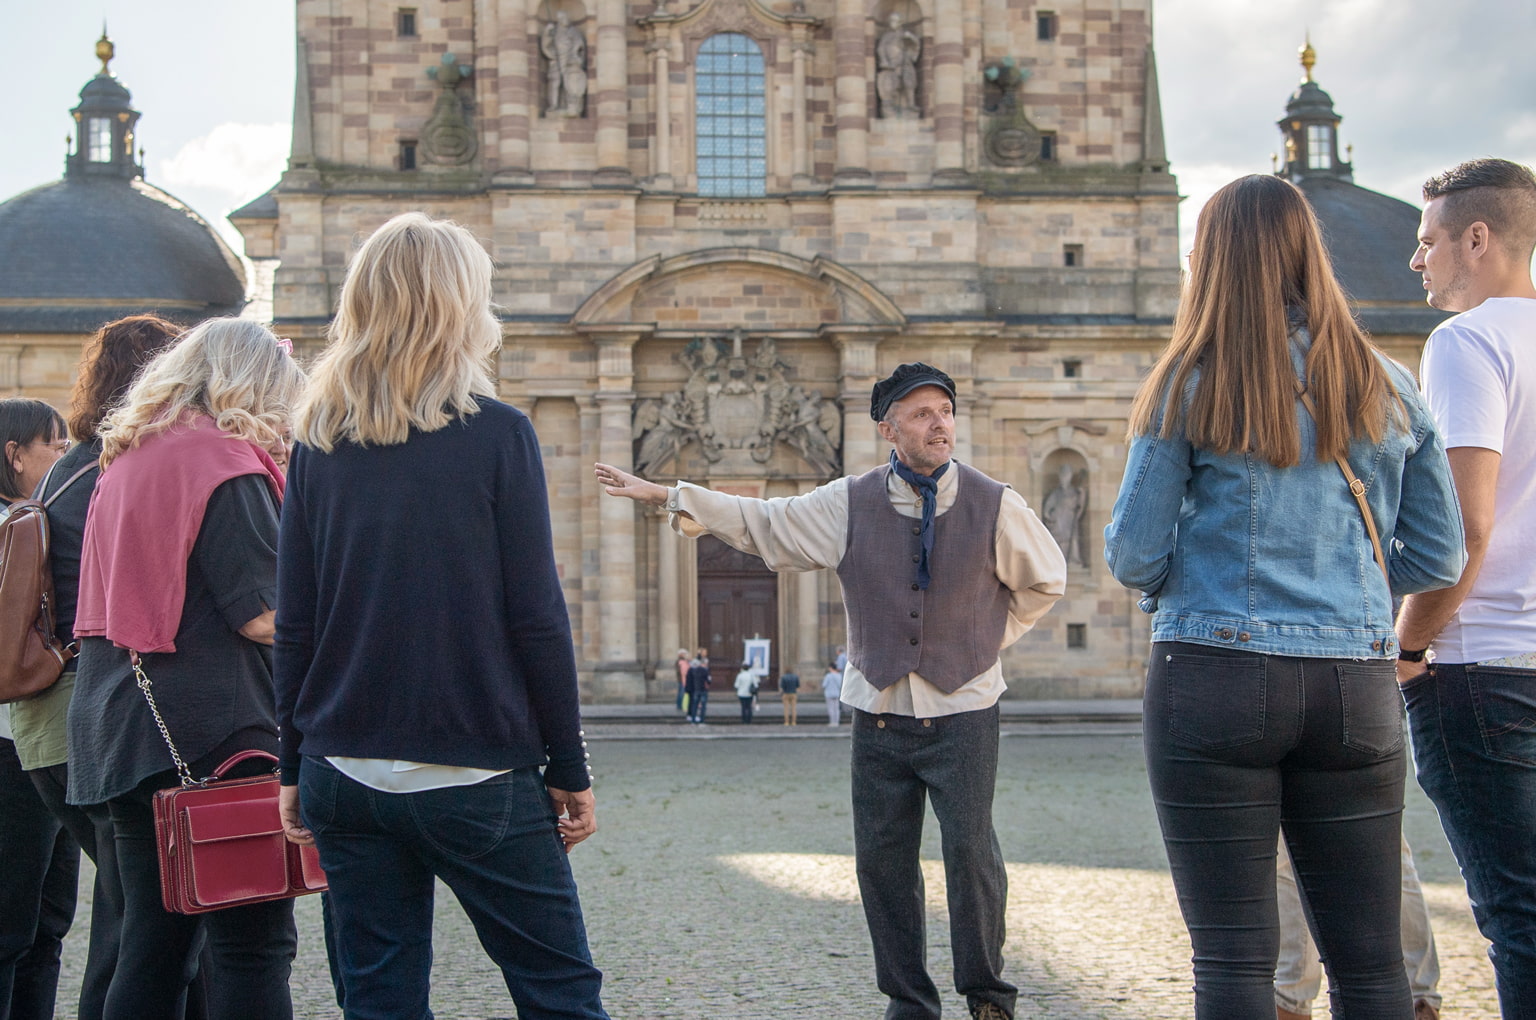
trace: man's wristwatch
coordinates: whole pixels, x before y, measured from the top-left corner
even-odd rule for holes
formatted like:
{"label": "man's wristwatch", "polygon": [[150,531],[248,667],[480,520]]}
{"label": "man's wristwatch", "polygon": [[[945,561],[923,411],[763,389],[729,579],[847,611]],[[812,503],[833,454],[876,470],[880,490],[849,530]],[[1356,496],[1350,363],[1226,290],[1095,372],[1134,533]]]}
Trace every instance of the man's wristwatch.
{"label": "man's wristwatch", "polygon": [[1399,648],[1398,661],[1416,663],[1426,661],[1428,648],[1413,650]]}

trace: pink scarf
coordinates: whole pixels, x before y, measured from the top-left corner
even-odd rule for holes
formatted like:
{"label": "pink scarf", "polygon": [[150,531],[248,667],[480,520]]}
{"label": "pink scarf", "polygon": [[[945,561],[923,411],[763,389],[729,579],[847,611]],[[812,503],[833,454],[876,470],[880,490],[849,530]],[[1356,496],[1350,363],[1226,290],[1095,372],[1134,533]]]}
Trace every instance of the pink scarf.
{"label": "pink scarf", "polygon": [[100,476],[91,501],[84,533],[75,636],[105,636],[117,646],[140,652],[173,652],[186,593],[186,569],[211,495],[225,480],[248,474],[263,475],[280,504],[284,490],[284,477],[265,450],[221,431],[208,414],[189,415],[169,429],[120,454]]}

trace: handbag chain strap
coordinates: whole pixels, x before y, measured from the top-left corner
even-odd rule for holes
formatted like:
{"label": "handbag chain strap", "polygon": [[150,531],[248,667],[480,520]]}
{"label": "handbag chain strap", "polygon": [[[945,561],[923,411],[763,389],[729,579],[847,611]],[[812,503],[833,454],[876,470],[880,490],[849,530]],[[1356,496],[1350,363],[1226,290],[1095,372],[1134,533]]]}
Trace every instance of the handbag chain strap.
{"label": "handbag chain strap", "polygon": [[151,690],[151,682],[144,670],[137,652],[132,650],[130,657],[137,685],[146,699],[160,733],[166,744],[177,771],[182,788],[186,788],[203,785],[207,780],[201,782],[194,780],[187,765],[179,753],[170,735]]}
{"label": "handbag chain strap", "polygon": [[[1334,459],[1343,475],[1358,506],[1372,545],[1375,560],[1390,588],[1390,578],[1377,528],[1365,496],[1366,488],[1364,484],[1354,473],[1346,458],[1338,454]],[[1316,408],[1304,388],[1298,383],[1298,396],[1315,423],[1317,419]]]}

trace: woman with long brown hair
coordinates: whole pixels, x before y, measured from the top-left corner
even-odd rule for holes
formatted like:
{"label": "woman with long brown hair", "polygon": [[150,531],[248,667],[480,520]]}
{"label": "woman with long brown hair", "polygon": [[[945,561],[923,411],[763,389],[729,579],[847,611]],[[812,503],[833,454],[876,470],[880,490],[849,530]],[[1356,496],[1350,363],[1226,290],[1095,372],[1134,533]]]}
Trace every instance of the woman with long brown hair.
{"label": "woman with long brown hair", "polygon": [[1131,407],[1128,464],[1106,536],[1106,561],[1119,581],[1144,592],[1153,643],[1144,697],[1144,731],[1149,777],[1179,900],[1194,948],[1196,1016],[1202,1020],[1272,1020],[1278,935],[1275,880],[1276,836],[1282,829],[1327,970],[1335,1014],[1357,1020],[1408,1020],[1413,1012],[1399,942],[1400,832],[1405,764],[1402,706],[1394,678],[1393,595],[1448,586],[1465,562],[1459,513],[1443,447],[1409,373],[1376,350],[1352,319],[1310,208],[1297,188],[1274,176],[1249,176],[1221,188],[1202,211],[1172,338]]}

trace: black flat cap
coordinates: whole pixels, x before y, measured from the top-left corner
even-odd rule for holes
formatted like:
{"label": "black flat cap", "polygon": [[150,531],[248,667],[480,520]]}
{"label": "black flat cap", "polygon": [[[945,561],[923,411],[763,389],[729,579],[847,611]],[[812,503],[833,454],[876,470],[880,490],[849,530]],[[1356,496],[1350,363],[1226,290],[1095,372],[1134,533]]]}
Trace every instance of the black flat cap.
{"label": "black flat cap", "polygon": [[953,404],[956,394],[954,382],[949,376],[940,370],[924,363],[918,362],[899,365],[889,377],[876,383],[872,389],[870,415],[872,419],[878,422],[884,419],[891,405],[897,400],[920,387],[930,385],[939,387],[947,392]]}

